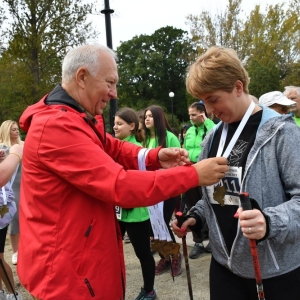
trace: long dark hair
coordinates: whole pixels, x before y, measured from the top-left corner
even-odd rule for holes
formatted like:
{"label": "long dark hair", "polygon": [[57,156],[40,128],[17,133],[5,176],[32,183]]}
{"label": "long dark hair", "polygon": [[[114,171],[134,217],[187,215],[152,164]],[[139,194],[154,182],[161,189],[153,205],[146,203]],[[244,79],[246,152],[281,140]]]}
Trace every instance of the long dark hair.
{"label": "long dark hair", "polygon": [[181,127],[180,138],[180,144],[183,145],[184,143],[184,141],[183,134],[187,132],[187,130],[193,125],[189,124],[186,124]]}
{"label": "long dark hair", "polygon": [[117,116],[123,120],[128,124],[130,124],[134,123],[135,125],[133,130],[132,131],[132,135],[134,135],[137,141],[141,143],[142,141],[143,143],[143,137],[140,130],[139,129],[139,118],[135,110],[132,109],[127,107],[123,107],[125,108],[122,108],[116,112],[115,116]]}
{"label": "long dark hair", "polygon": [[[167,120],[163,110],[161,106],[155,105],[151,105],[145,109],[144,116],[144,120],[147,110],[151,111],[153,117],[155,132],[155,137],[157,138],[158,144],[158,145],[163,147],[167,147],[166,142],[167,130],[173,133],[172,129]],[[146,137],[144,144],[146,148],[149,144],[150,134],[150,130],[144,125],[144,126]]]}

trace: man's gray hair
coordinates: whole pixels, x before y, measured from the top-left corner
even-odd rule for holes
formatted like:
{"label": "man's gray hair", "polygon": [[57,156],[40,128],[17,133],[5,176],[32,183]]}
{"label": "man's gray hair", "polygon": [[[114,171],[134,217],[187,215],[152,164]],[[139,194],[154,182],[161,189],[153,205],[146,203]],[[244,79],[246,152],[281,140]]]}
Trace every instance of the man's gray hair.
{"label": "man's gray hair", "polygon": [[103,45],[97,44],[91,45],[83,45],[75,48],[69,51],[66,55],[63,61],[62,66],[62,83],[66,83],[70,82],[75,75],[78,69],[82,67],[86,68],[92,76],[96,76],[100,66],[98,60],[100,53],[106,53],[112,56],[117,61],[117,57],[114,51],[107,47]]}
{"label": "man's gray hair", "polygon": [[296,90],[297,93],[300,97],[300,87],[294,86],[285,86],[284,89],[285,87],[284,95],[286,96],[291,92],[289,91]]}

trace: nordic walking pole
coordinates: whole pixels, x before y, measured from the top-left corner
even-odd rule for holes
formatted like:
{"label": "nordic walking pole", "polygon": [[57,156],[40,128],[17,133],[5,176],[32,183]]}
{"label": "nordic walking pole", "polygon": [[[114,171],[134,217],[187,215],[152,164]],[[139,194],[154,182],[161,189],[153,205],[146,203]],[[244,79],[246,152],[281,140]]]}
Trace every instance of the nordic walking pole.
{"label": "nordic walking pole", "polygon": [[[265,300],[264,292],[263,287],[260,267],[258,255],[256,244],[256,241],[253,239],[249,239],[250,243],[250,247],[253,263],[255,275],[258,297],[259,300]],[[244,192],[239,194],[240,199],[243,210],[252,210],[250,199],[248,193]]]}
{"label": "nordic walking pole", "polygon": [[6,271],[5,267],[1,258],[0,257],[0,262],[2,269],[9,284],[13,294],[16,300],[18,300],[16,295],[15,290],[13,287],[8,275]]}
{"label": "nordic walking pole", "polygon": [[[186,236],[185,234],[182,238],[183,253],[184,255],[186,271],[188,287],[189,292],[190,300],[193,300],[193,296],[191,280],[189,264],[188,257],[186,240]],[[183,223],[185,220],[182,212],[178,212],[177,211],[176,216],[178,223],[178,227],[181,227]]]}

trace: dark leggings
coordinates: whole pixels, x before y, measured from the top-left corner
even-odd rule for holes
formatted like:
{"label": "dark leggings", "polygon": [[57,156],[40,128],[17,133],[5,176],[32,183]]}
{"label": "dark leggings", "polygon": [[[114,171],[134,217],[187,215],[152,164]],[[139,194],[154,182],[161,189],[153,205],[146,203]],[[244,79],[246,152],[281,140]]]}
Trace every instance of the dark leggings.
{"label": "dark leggings", "polygon": [[[227,299],[234,300],[257,300],[258,298],[255,279],[248,279],[240,277],[234,274],[225,267],[220,265],[212,256],[210,268],[210,299],[213,300]],[[263,283],[265,298],[269,300],[300,300],[300,267],[288,273],[272,278],[263,280]]]}
{"label": "dark leggings", "polygon": [[7,226],[1,229],[0,230],[0,253],[4,253],[5,244],[6,238],[8,228],[8,224]]}
{"label": "dark leggings", "polygon": [[151,252],[150,245],[150,238],[149,240],[150,232],[150,228],[151,226],[149,218],[148,220],[141,222],[125,222],[119,221],[120,227],[123,238],[126,230],[129,237],[133,247],[136,255],[140,262],[144,284],[144,290],[148,292],[153,291],[155,274],[155,261]]}
{"label": "dark leggings", "polygon": [[[193,206],[195,206],[198,201],[202,198],[202,192],[201,187],[196,187],[186,191],[183,195],[182,199],[189,211]],[[201,230],[196,231],[192,231],[193,239],[194,242],[197,243],[202,243],[205,238],[207,237],[208,233],[208,228],[206,223],[205,223]]]}

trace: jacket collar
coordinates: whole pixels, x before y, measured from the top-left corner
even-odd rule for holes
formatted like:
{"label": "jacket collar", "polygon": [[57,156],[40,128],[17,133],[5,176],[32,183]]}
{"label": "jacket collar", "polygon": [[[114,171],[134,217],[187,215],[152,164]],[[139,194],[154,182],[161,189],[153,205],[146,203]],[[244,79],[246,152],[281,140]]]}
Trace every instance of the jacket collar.
{"label": "jacket collar", "polygon": [[95,118],[88,112],[78,103],[62,88],[61,84],[58,84],[54,89],[48,96],[45,101],[46,106],[47,105],[64,105],[68,106],[72,108],[80,113],[85,113],[87,118],[87,119],[91,120],[94,124],[98,124]]}

